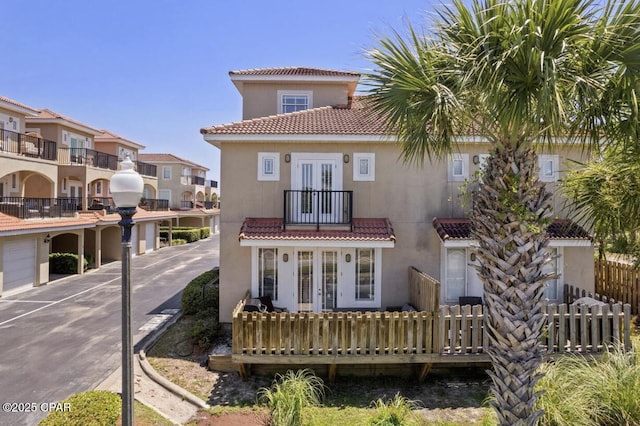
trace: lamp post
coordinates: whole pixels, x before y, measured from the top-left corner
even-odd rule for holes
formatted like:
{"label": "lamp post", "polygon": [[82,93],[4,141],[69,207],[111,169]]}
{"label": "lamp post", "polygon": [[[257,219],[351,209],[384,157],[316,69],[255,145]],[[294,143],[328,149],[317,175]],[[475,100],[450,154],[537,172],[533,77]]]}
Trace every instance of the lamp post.
{"label": "lamp post", "polygon": [[128,156],[121,162],[121,169],[114,174],[110,181],[110,190],[117,211],[121,217],[119,224],[122,230],[122,338],[122,426],[128,426],[133,425],[133,350],[131,328],[131,286],[130,282],[131,246],[131,231],[134,224],[133,218],[138,204],[142,196],[144,184],[142,178],[133,168],[134,164]]}

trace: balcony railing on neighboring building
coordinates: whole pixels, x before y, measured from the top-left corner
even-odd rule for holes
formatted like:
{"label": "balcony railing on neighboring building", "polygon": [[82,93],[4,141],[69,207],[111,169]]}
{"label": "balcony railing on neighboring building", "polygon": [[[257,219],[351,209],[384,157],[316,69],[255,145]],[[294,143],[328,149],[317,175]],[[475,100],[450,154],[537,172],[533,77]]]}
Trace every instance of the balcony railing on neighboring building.
{"label": "balcony railing on neighboring building", "polygon": [[218,188],[218,182],[215,180],[207,180],[205,185],[211,188]]}
{"label": "balcony railing on neighboring building", "polygon": [[297,190],[284,190],[284,225],[315,225],[318,230],[321,225],[348,225],[352,228],[353,198],[353,191]]}
{"label": "balcony railing on neighboring building", "polygon": [[185,175],[181,176],[181,183],[187,185],[205,185],[205,178],[200,176],[192,175]]}
{"label": "balcony railing on neighboring building", "polygon": [[0,212],[5,214],[24,219],[37,218],[48,218],[73,217],[75,213],[80,207],[81,199],[76,197],[50,198],[14,197],[0,197]]}
{"label": "balcony railing on neighboring building", "polygon": [[115,211],[115,204],[111,197],[102,197],[88,196],[88,210],[105,210],[109,213]]}
{"label": "balcony railing on neighboring building", "polygon": [[91,166],[104,169],[117,170],[118,166],[118,157],[114,155],[101,152],[86,148],[78,148],[60,147],[59,164],[64,165],[80,165]]}
{"label": "balcony railing on neighboring building", "polygon": [[57,160],[57,144],[56,142],[40,138],[30,134],[23,134],[4,129],[0,129],[0,152],[5,152],[35,158],[39,158],[52,161]]}
{"label": "balcony railing on neighboring building", "polygon": [[144,199],[139,203],[139,207],[149,211],[169,211],[169,200],[161,199]]}
{"label": "balcony railing on neighboring building", "polygon": [[192,209],[194,206],[193,202],[190,200],[182,200],[180,204],[182,209]]}
{"label": "balcony railing on neighboring building", "polygon": [[144,176],[153,177],[157,177],[157,166],[152,164],[146,163],[140,161],[136,161],[136,169],[138,173]]}

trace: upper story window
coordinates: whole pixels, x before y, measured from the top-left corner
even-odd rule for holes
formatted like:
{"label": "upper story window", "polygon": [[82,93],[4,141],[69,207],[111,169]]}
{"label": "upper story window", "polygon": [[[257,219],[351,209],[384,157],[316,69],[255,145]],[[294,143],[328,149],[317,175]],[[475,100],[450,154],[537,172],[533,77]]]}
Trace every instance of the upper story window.
{"label": "upper story window", "polygon": [[308,109],[312,107],[312,91],[290,91],[280,90],[278,93],[278,103],[279,101],[278,109],[279,113],[289,113]]}
{"label": "upper story window", "polygon": [[279,153],[275,152],[262,152],[258,154],[258,181],[279,181]]}
{"label": "upper story window", "polygon": [[449,160],[448,167],[448,180],[451,182],[465,181],[464,180],[469,178],[469,154],[452,154]]}
{"label": "upper story window", "polygon": [[559,155],[546,155],[542,154],[538,156],[539,173],[539,177],[540,181],[545,182],[554,182],[558,180],[559,176]]}
{"label": "upper story window", "polygon": [[163,166],[162,169],[162,176],[163,180],[170,180],[171,178],[171,167],[169,166]]}
{"label": "upper story window", "polygon": [[375,181],[375,153],[353,153],[353,181]]}

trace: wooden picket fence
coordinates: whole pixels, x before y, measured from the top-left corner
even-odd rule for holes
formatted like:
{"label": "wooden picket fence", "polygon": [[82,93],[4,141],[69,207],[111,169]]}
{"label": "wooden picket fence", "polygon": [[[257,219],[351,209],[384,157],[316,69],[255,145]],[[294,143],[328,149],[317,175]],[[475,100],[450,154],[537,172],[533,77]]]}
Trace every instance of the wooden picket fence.
{"label": "wooden picket fence", "polygon": [[440,295],[440,282],[434,278],[420,271],[414,267],[410,267],[408,279],[409,285],[409,301],[411,305],[420,311],[437,312],[439,307]]}
{"label": "wooden picket fence", "polygon": [[639,314],[640,296],[640,268],[637,269],[631,264],[624,263],[608,260],[595,259],[595,292],[600,295],[614,301],[630,304],[633,316]]}

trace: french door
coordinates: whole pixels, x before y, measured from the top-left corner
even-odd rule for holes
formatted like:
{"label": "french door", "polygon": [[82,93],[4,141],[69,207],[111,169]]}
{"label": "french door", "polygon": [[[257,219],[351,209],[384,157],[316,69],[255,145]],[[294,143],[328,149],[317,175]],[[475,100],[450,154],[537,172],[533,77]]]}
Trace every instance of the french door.
{"label": "french door", "polygon": [[336,308],[338,285],[338,262],[339,256],[337,250],[312,249],[301,249],[296,251],[296,261],[295,276],[297,295],[297,310],[300,312],[309,312],[330,311]]}
{"label": "french door", "polygon": [[294,165],[292,169],[292,189],[298,191],[295,200],[293,215],[296,223],[340,223],[342,214],[341,200],[334,191],[340,191],[342,187],[342,181],[341,154],[323,154],[313,153],[301,154],[292,154]]}

